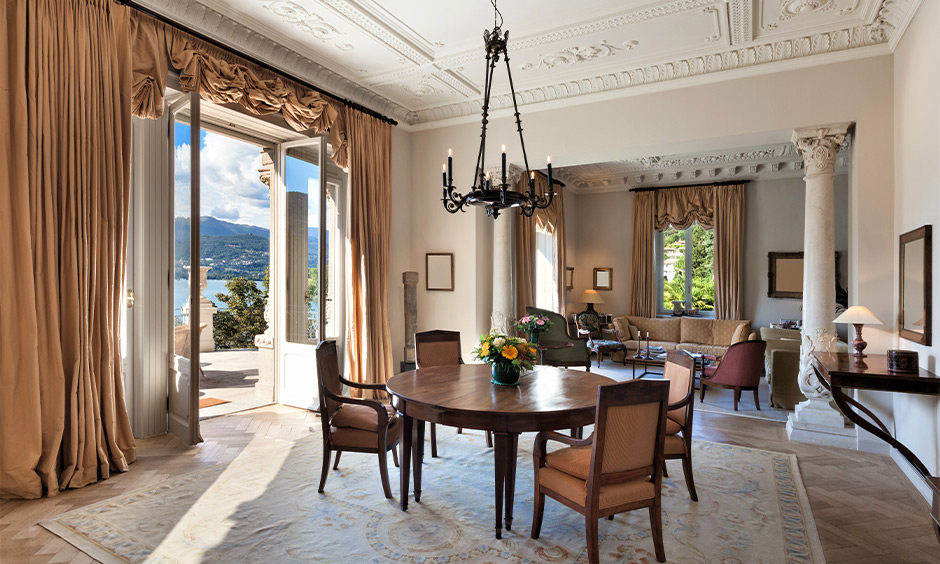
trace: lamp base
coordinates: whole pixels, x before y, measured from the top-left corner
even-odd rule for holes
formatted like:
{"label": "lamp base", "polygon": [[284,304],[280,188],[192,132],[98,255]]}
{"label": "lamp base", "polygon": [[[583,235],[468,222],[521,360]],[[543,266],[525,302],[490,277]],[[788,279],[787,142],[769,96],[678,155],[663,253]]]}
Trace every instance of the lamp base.
{"label": "lamp base", "polygon": [[867,346],[867,342],[862,337],[862,332],[863,324],[859,323],[855,323],[854,326],[856,336],[852,343],[855,351],[854,356],[856,358],[863,358],[867,356],[863,352]]}

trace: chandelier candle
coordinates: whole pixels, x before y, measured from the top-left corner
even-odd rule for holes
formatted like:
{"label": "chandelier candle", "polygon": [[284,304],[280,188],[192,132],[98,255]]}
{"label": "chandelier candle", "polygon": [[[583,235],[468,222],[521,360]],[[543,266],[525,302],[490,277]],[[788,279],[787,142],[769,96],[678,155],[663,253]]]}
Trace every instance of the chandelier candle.
{"label": "chandelier candle", "polygon": [[453,177],[452,166],[453,162],[452,155],[452,149],[448,149],[447,168],[447,175],[448,179],[447,181],[447,185],[453,185]]}
{"label": "chandelier candle", "polygon": [[506,147],[504,143],[501,148],[502,153],[501,154],[501,180],[503,185],[507,185],[506,161],[507,163],[506,151]]}

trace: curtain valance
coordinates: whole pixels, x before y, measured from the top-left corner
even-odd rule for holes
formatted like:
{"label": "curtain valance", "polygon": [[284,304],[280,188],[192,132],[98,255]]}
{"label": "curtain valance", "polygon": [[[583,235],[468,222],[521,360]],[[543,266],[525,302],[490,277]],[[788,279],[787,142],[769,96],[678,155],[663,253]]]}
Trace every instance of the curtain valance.
{"label": "curtain valance", "polygon": [[706,229],[710,229],[714,226],[715,198],[714,186],[693,186],[687,187],[659,190],[654,192],[656,205],[655,230],[664,231],[671,225],[680,230],[687,229],[697,222]]}
{"label": "curtain valance", "polygon": [[[167,74],[169,65],[180,72],[180,83],[184,92],[198,92],[201,98],[217,104],[236,104],[256,115],[279,113],[294,130],[322,134],[331,128],[344,107],[342,103],[303,86],[287,78],[252,64],[235,55],[163,23],[147,15],[134,11],[131,17],[133,63],[132,114],[138,117],[153,119],[162,116]],[[341,121],[341,131],[332,132],[331,138],[334,148],[333,160],[342,166],[348,161],[347,148],[345,140],[345,121]]]}

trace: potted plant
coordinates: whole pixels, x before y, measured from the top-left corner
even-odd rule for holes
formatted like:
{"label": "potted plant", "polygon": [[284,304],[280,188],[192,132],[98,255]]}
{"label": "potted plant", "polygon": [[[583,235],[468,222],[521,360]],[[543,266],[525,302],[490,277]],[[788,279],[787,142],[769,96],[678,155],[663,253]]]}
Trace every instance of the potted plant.
{"label": "potted plant", "polygon": [[492,378],[491,382],[498,385],[517,385],[522,369],[532,369],[537,358],[537,349],[531,345],[524,338],[507,336],[494,331],[486,335],[481,336],[479,345],[473,352],[474,357],[491,366]]}
{"label": "potted plant", "polygon": [[516,328],[529,334],[529,341],[534,344],[538,344],[539,340],[539,334],[552,326],[551,320],[546,316],[535,314],[531,314],[523,317],[518,320],[516,324]]}

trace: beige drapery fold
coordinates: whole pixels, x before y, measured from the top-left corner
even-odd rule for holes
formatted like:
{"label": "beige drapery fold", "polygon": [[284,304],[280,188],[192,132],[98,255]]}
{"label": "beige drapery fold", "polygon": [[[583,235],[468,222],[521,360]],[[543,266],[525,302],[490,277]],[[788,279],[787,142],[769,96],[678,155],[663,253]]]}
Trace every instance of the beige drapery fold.
{"label": "beige drapery fold", "polygon": [[[526,315],[526,306],[535,306],[536,295],[536,275],[535,271],[536,251],[535,235],[537,226],[550,226],[553,237],[553,263],[555,267],[554,278],[556,293],[554,309],[564,317],[566,306],[564,281],[566,260],[565,229],[563,188],[556,185],[556,194],[551,205],[545,209],[538,209],[531,218],[519,214],[515,224],[516,230],[515,251],[516,302],[517,318]],[[541,174],[535,174],[534,185],[536,194],[546,194],[549,188],[547,177]],[[528,191],[528,183],[523,175],[519,180],[515,189],[522,192]]]}
{"label": "beige drapery fold", "polygon": [[714,186],[695,186],[660,190],[655,192],[656,212],[655,227],[656,231],[664,231],[671,225],[680,230],[687,229],[697,222],[706,229],[711,229],[714,224],[714,213],[715,209]]}
{"label": "beige drapery fold", "polygon": [[715,202],[714,224],[715,232],[714,273],[716,318],[721,319],[742,319],[744,315],[743,292],[743,257],[745,218],[745,184],[714,186]]}
{"label": "beige drapery fold", "polygon": [[123,399],[119,345],[119,320],[126,242],[132,73],[129,20],[126,9],[107,0],[19,0],[0,3],[5,38],[0,41],[0,148],[5,160],[0,192],[0,313],[0,457],[0,497],[35,498],[67,488],[77,488],[109,476],[112,470],[125,471],[135,458],[135,446]]}
{"label": "beige drapery fold", "polygon": [[633,239],[631,249],[632,256],[629,307],[630,315],[646,317],[656,317],[656,296],[654,251],[655,211],[655,193],[650,191],[634,192],[633,211]]}
{"label": "beige drapery fold", "polygon": [[[256,115],[279,113],[294,130],[321,134],[330,129],[344,107],[342,103],[321,94],[285,77],[244,60],[240,57],[139,12],[133,11],[131,17],[131,36],[133,48],[133,77],[132,114],[138,117],[155,119],[162,115],[168,65],[167,56],[172,67],[180,71],[180,83],[184,92],[197,91],[202,99],[219,104],[236,104]],[[348,160],[347,147],[343,140],[345,126],[342,121],[335,134],[333,160],[343,168]]]}
{"label": "beige drapery fold", "polygon": [[373,117],[346,107],[344,118],[348,133],[350,185],[349,198],[348,240],[349,250],[347,300],[347,342],[346,351],[350,381],[366,383],[384,383],[394,374],[390,335],[388,291],[389,285],[391,218],[391,126]]}

